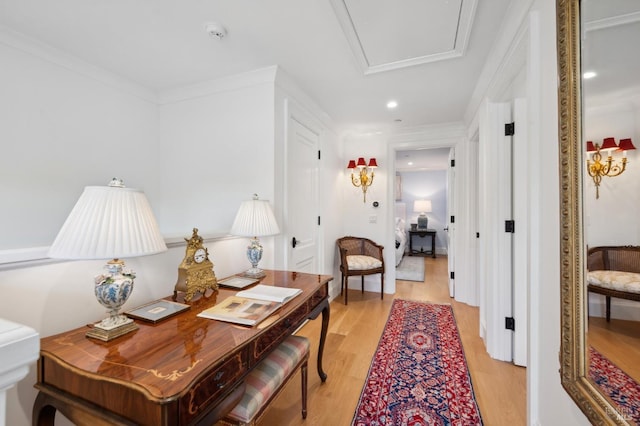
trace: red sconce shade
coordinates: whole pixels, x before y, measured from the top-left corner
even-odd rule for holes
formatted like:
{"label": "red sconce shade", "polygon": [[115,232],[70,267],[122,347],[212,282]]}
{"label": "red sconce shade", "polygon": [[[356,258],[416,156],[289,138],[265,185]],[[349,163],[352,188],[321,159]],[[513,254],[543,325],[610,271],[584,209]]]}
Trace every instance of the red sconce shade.
{"label": "red sconce shade", "polygon": [[619,144],[618,146],[619,150],[623,150],[623,151],[636,149],[632,142],[633,141],[629,138],[625,138],[627,139],[621,139]]}
{"label": "red sconce shade", "polygon": [[595,146],[592,141],[587,141],[587,152],[595,152],[596,150]]}
{"label": "red sconce shade", "polygon": [[363,157],[359,157],[357,161],[357,166],[360,167],[366,167],[366,163],[364,158]]}
{"label": "red sconce shade", "polygon": [[350,160],[347,167],[349,169],[354,169],[356,168],[356,164],[354,160]]}
{"label": "red sconce shade", "polygon": [[618,148],[618,146],[615,142],[615,139],[612,137],[607,137],[609,138],[604,138],[602,146],[600,148],[603,150],[609,149],[613,149]]}
{"label": "red sconce shade", "polygon": [[368,167],[371,168],[376,168],[377,166],[377,162],[375,158],[371,158],[369,161]]}

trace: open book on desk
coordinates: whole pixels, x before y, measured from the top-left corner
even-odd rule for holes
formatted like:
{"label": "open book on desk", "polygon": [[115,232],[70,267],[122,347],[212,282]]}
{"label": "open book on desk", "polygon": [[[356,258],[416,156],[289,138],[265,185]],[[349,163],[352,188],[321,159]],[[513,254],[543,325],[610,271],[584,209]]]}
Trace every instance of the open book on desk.
{"label": "open book on desk", "polygon": [[281,287],[271,286],[259,284],[247,290],[244,290],[237,293],[237,297],[242,297],[261,300],[265,300],[277,302],[284,304],[285,303],[302,292],[302,290],[295,288]]}
{"label": "open book on desk", "polygon": [[259,285],[249,290],[242,291],[233,296],[231,296],[211,308],[202,311],[197,316],[205,318],[252,326],[258,324],[277,310],[283,305],[294,297],[302,292],[300,289],[296,289]]}

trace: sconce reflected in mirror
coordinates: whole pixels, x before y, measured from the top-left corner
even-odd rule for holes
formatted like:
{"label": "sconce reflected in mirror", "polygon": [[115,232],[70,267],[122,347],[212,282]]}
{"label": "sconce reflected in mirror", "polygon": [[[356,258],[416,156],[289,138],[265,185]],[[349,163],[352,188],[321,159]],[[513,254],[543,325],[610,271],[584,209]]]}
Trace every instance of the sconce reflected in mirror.
{"label": "sconce reflected in mirror", "polygon": [[357,187],[361,187],[363,192],[363,202],[366,202],[366,192],[373,182],[374,178],[374,169],[377,168],[377,163],[375,158],[370,158],[368,165],[362,156],[361,157],[356,160],[350,160],[348,164],[347,168],[351,170],[351,180],[353,185]]}
{"label": "sconce reflected in mirror", "polygon": [[[608,137],[603,140],[602,146],[595,144],[591,141],[587,141],[587,171],[589,175],[593,179],[596,189],[596,199],[599,199],[599,187],[603,177],[613,177],[618,176],[625,171],[627,162],[626,151],[636,149],[630,138],[622,139],[618,145],[613,137]],[[613,160],[613,152],[622,151],[622,158],[619,163]],[[602,150],[607,154],[607,159],[602,161]]]}

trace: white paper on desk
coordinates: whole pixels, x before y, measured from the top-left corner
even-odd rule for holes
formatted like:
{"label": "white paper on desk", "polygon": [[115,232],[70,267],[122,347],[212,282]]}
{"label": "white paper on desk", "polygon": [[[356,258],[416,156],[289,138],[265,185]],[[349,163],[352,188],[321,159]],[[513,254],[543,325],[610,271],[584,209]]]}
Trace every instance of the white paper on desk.
{"label": "white paper on desk", "polygon": [[283,303],[285,303],[297,295],[302,293],[302,289],[272,286],[259,284],[247,290],[241,291],[237,293],[237,296],[247,298],[272,301]]}

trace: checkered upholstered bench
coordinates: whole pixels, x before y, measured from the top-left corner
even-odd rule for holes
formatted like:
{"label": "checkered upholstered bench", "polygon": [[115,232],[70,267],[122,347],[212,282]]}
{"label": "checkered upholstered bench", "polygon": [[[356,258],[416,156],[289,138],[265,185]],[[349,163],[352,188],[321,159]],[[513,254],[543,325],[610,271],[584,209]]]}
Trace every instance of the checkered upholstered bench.
{"label": "checkered upholstered bench", "polygon": [[269,404],[300,367],[301,373],[302,391],[302,418],[306,419],[307,409],[307,365],[309,354],[310,344],[307,338],[298,336],[290,336],[254,368],[245,379],[245,390],[241,400],[219,423],[225,425],[254,425]]}

